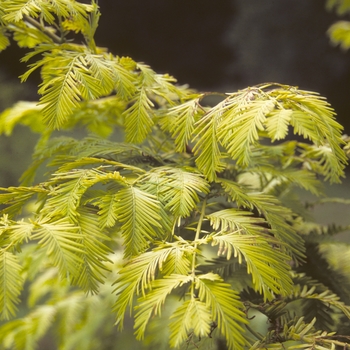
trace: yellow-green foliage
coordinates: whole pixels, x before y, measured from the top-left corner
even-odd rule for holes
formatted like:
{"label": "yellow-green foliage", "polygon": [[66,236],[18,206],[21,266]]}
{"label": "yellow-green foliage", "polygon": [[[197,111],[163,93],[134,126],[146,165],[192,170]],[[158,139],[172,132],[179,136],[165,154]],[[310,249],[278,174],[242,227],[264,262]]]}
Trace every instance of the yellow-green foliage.
{"label": "yellow-green foliage", "polygon": [[[37,91],[41,96],[39,103],[22,101],[0,114],[0,132],[9,136],[17,124],[24,124],[41,135],[33,154],[33,163],[23,175],[21,187],[1,188],[0,253],[0,317],[4,321],[0,328],[0,349],[36,349],[40,340],[48,332],[56,333],[57,349],[118,349],[129,342],[121,335],[116,335],[116,328],[123,329],[125,319],[134,318],[135,337],[143,342],[144,348],[217,348],[218,339],[224,339],[228,349],[310,348],[326,349],[347,343],[348,338],[335,335],[331,332],[350,315],[349,300],[337,293],[338,282],[350,285],[349,276],[338,274],[326,286],[302,272],[305,260],[310,258],[308,247],[317,244],[321,238],[344,228],[311,226],[296,187],[321,196],[323,181],[340,182],[347,164],[346,140],[331,108],[325,99],[316,93],[281,84],[263,84],[227,94],[198,93],[178,84],[171,76],[158,74],[149,67],[128,57],[119,57],[95,45],[94,36],[100,15],[97,1],[85,4],[72,0],[0,0],[0,49],[5,49],[12,39],[28,50],[22,61],[28,62],[28,70],[20,78],[25,82],[34,70],[40,70],[42,81]],[[266,335],[259,334],[248,323],[251,308],[267,316],[271,326]],[[79,139],[66,135],[75,128],[86,128],[89,134]],[[21,317],[16,313],[23,288],[28,294],[27,306],[21,306]],[[41,182],[36,179],[37,172],[45,165],[49,169]],[[222,97],[214,106],[205,103],[212,94]],[[123,130],[126,142],[116,142],[116,130]],[[72,40],[77,32],[80,36],[76,43]],[[316,250],[315,257],[322,259],[321,253]],[[57,129],[66,133],[60,136]]]}
{"label": "yellow-green foliage", "polygon": [[[328,33],[333,44],[338,45],[345,50],[349,49],[350,45],[350,21],[340,20],[335,23],[329,28]],[[349,14],[350,10],[350,0],[327,0],[327,8],[330,10],[335,9],[338,15],[343,15]]]}

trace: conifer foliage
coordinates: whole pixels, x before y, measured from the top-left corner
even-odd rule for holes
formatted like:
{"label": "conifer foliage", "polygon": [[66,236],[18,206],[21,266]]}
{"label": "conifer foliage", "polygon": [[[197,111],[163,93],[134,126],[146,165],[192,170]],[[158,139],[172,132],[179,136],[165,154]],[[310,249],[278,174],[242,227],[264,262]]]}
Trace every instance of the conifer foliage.
{"label": "conifer foliage", "polygon": [[[350,297],[343,288],[350,285],[350,277],[330,263],[319,248],[320,242],[347,228],[337,226],[325,227],[308,221],[307,208],[317,204],[303,203],[296,188],[321,196],[323,180],[338,183],[344,175],[349,144],[328,102],[316,93],[276,83],[262,84],[231,93],[200,93],[179,85],[173,77],[156,73],[151,68],[128,57],[119,57],[96,45],[94,38],[100,16],[97,0],[88,4],[72,0],[0,0],[0,49],[4,50],[12,41],[27,49],[23,60],[29,68],[20,78],[25,82],[36,69],[40,71],[42,82],[37,90],[41,100],[34,102],[21,101],[0,114],[0,132],[9,136],[17,123],[26,125],[40,136],[33,154],[33,163],[22,176],[20,187],[1,188],[0,253],[0,349],[38,349],[41,340],[51,333],[58,349],[118,349],[126,341],[117,332],[133,322],[134,333],[140,348],[212,348],[242,349],[293,348],[332,349],[338,345],[348,348],[350,333],[336,333],[350,318]],[[250,322],[251,310],[269,323],[265,334],[260,334]],[[324,263],[327,279],[313,276],[309,267],[315,260]],[[74,129],[87,130],[83,137],[75,137]],[[122,130],[123,143],[115,135]]]}

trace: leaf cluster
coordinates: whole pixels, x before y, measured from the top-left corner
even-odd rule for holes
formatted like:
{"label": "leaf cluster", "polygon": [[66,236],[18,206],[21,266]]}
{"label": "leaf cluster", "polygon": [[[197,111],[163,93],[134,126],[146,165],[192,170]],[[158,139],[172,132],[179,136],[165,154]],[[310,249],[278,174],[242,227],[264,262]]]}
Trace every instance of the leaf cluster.
{"label": "leaf cluster", "polygon": [[[207,98],[217,94],[195,92],[177,84],[174,78],[154,72],[150,67],[126,57],[119,57],[96,45],[93,39],[100,14],[95,0],[88,5],[71,0],[0,0],[0,49],[7,47],[9,34],[22,47],[30,49],[22,60],[30,65],[21,78],[24,82],[34,70],[40,70],[42,81],[38,91],[41,96],[39,103],[20,102],[0,115],[0,132],[10,135],[17,124],[25,124],[40,135],[31,164],[22,177],[20,186],[0,189],[1,218],[0,225],[0,317],[7,322],[0,328],[0,338],[5,348],[34,349],[45,333],[58,326],[60,348],[88,348],[93,333],[111,323],[110,309],[119,329],[123,329],[125,319],[133,318],[135,338],[148,342],[150,330],[165,319],[168,326],[166,344],[174,348],[198,346],[213,338],[223,340],[229,349],[270,348],[295,340],[301,348],[313,343],[326,348],[340,342],[332,333],[341,313],[348,318],[350,314],[344,295],[323,281],[311,280],[304,265],[320,251],[310,252],[310,243],[319,246],[319,237],[344,229],[309,225],[307,208],[295,188],[321,196],[323,181],[340,182],[347,164],[346,143],[334,112],[325,99],[317,94],[286,85],[268,83],[221,95],[214,107],[206,102]],[[265,337],[250,332],[248,312],[252,308],[267,316],[273,328]],[[30,310],[26,316],[9,321],[16,314],[21,292],[29,284],[31,288],[28,301]],[[57,135],[56,128],[68,132],[83,125],[89,132],[80,138]],[[289,308],[295,302],[302,312],[296,318]],[[124,142],[115,139],[114,130],[124,130]],[[37,175],[44,166],[48,171],[38,182]],[[68,335],[69,326],[77,330],[76,337]],[[74,38],[83,36],[83,43],[76,44]],[[330,306],[333,313],[328,318],[326,308]],[[298,140],[289,140],[292,134],[298,135]],[[347,276],[340,276],[339,281],[347,281]],[[102,309],[99,318],[93,314]]]}

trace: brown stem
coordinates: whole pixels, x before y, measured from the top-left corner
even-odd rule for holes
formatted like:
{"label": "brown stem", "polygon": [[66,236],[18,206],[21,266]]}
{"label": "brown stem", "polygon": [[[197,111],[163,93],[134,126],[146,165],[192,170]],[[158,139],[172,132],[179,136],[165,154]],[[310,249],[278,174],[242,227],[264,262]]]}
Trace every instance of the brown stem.
{"label": "brown stem", "polygon": [[41,24],[31,17],[24,15],[23,18],[24,20],[33,26],[41,31],[47,36],[54,42],[58,44],[61,44],[62,42],[61,38],[55,34],[50,31],[50,30],[43,26]]}

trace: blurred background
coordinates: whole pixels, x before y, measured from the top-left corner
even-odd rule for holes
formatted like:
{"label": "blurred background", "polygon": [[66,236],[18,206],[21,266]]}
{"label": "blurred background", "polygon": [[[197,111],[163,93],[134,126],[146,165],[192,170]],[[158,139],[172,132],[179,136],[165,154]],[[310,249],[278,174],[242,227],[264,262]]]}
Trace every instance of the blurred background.
{"label": "blurred background", "polygon": [[[176,77],[180,84],[187,84],[198,90],[231,92],[248,86],[265,82],[276,82],[298,86],[302,89],[316,91],[326,97],[336,111],[339,122],[344,125],[346,134],[350,132],[350,53],[332,45],[327,34],[328,27],[341,18],[337,14],[326,10],[326,0],[177,0],[99,0],[102,14],[96,38],[97,45],[108,47],[110,51],[117,55],[126,55],[150,65],[155,70],[160,73],[168,73]],[[19,61],[25,52],[13,45],[0,54],[0,112],[19,99],[37,100],[36,87],[39,82],[39,76],[34,76],[26,83],[21,85],[17,77],[25,71],[25,65]],[[0,186],[17,185],[19,176],[30,162],[30,155],[37,137],[24,128],[17,127],[12,138],[0,135]],[[345,194],[343,188],[338,191],[349,198],[350,193]]]}

